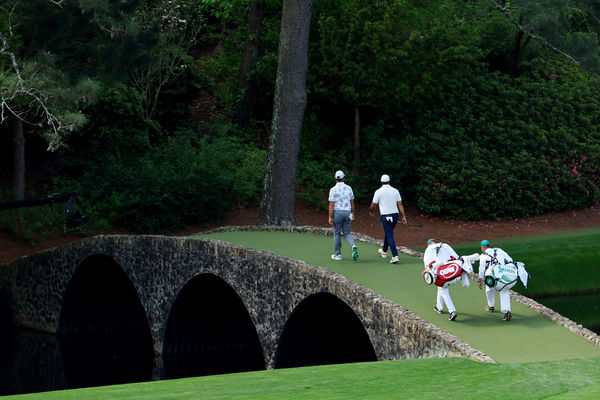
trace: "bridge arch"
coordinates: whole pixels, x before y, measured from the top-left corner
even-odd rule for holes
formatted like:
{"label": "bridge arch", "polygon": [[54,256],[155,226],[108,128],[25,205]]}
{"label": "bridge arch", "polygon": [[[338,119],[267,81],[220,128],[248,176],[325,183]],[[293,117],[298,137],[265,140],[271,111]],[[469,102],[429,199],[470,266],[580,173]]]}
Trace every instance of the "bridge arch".
{"label": "bridge arch", "polygon": [[320,292],[311,295],[301,301],[292,313],[283,330],[275,358],[274,368],[283,368],[356,362],[376,361],[377,357],[368,334],[359,318],[350,306],[333,294],[326,292]]}
{"label": "bridge arch", "polygon": [[246,307],[239,295],[225,280],[211,273],[202,273],[189,280],[180,291],[168,316],[163,343],[163,357],[166,377],[170,379],[186,377],[258,370],[266,369],[262,347],[257,332]]}
{"label": "bridge arch", "polygon": [[[123,382],[145,381],[152,378],[154,351],[149,325],[145,310],[131,281],[120,265],[107,255],[97,254],[85,258],[75,270],[64,292],[57,331],[67,380],[71,387],[93,386]],[[93,371],[103,371],[98,374]]]}

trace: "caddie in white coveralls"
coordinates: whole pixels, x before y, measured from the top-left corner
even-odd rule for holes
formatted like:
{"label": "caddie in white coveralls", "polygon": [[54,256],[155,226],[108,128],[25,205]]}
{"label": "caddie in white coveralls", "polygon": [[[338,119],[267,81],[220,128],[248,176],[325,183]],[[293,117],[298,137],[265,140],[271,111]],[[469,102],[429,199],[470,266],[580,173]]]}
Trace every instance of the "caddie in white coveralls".
{"label": "caddie in white coveralls", "polygon": [[[463,278],[466,282],[463,281],[463,285],[468,286],[468,279],[465,272],[473,272],[470,263],[474,256],[464,256],[469,261],[464,263],[464,258],[460,257],[451,246],[436,239],[429,239],[427,242],[427,247],[424,253],[423,260],[425,267],[423,273],[430,272],[436,273],[437,268],[451,261],[456,260],[464,267],[468,267],[463,273]],[[450,295],[448,284],[444,287],[437,286],[437,293],[436,304],[433,308],[435,312],[442,314],[444,305],[446,306],[450,315],[448,320],[452,321],[456,320],[457,314],[455,306]],[[455,284],[462,278],[455,278],[450,284]]]}
{"label": "caddie in white coveralls", "polygon": [[[479,263],[479,280],[478,284],[481,289],[485,275],[496,265],[502,266],[511,264],[518,269],[513,260],[505,251],[499,248],[492,248],[489,240],[482,240],[480,244],[482,253],[481,252]],[[512,318],[510,300],[510,290],[516,283],[516,276],[514,282],[505,285],[498,291],[500,299],[501,311],[504,315],[503,320],[508,321]],[[486,284],[485,291],[488,305],[485,309],[489,312],[495,312],[495,297],[494,292],[498,290]]]}

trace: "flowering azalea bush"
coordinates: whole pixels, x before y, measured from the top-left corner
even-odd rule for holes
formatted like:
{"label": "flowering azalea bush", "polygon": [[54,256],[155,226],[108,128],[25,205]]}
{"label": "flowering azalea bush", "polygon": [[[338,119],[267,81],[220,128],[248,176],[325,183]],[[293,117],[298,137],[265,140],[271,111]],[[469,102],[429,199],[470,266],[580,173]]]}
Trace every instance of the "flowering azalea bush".
{"label": "flowering azalea bush", "polygon": [[576,68],[551,62],[541,62],[531,66],[532,73],[516,78],[494,73],[472,77],[461,82],[451,82],[433,89],[429,101],[444,105],[425,112],[427,122],[417,136],[412,136],[403,143],[416,151],[406,159],[406,169],[412,172],[415,198],[421,212],[456,218],[469,219],[513,218],[569,209],[579,209],[595,204],[600,198],[600,87],[598,79],[584,74]]}

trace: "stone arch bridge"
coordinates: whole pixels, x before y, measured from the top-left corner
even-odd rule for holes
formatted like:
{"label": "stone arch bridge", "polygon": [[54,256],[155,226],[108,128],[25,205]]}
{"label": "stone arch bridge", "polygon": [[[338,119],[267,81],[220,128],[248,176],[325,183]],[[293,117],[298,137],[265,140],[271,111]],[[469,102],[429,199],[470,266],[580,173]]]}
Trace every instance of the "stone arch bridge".
{"label": "stone arch bridge", "polygon": [[[123,347],[123,353],[137,348],[150,359],[155,372],[158,363],[168,377],[174,377],[308,365],[363,361],[456,356],[493,362],[490,358],[453,336],[373,292],[325,269],[264,251],[246,248],[210,239],[155,236],[97,236],[20,259],[0,267],[0,293],[15,325],[57,334],[74,354],[90,354],[90,344],[99,332],[114,335],[109,347]],[[97,353],[110,352],[109,348],[95,345]]]}

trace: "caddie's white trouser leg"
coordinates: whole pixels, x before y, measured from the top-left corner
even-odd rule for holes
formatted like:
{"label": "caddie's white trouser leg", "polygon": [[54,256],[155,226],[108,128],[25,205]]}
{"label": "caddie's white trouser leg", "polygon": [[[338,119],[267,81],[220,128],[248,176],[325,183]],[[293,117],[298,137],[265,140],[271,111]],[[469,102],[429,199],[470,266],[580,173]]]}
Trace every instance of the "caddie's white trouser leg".
{"label": "caddie's white trouser leg", "polygon": [[509,312],[511,311],[510,298],[510,290],[508,289],[504,289],[499,292],[499,293],[501,308],[501,312],[504,313]]}
{"label": "caddie's white trouser leg", "polygon": [[443,310],[444,304],[445,304],[449,312],[451,313],[456,311],[455,307],[449,293],[449,288],[438,287],[437,292],[437,302],[436,306],[439,310]]}
{"label": "caddie's white trouser leg", "polygon": [[485,292],[487,300],[487,303],[489,307],[493,307],[495,304],[495,289],[490,287],[486,285],[485,288]]}

